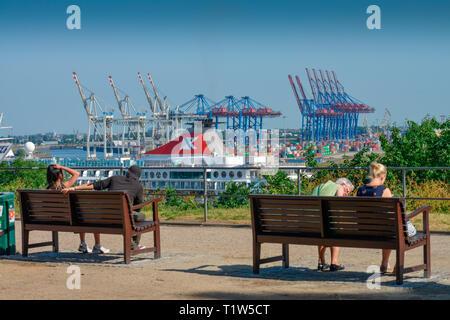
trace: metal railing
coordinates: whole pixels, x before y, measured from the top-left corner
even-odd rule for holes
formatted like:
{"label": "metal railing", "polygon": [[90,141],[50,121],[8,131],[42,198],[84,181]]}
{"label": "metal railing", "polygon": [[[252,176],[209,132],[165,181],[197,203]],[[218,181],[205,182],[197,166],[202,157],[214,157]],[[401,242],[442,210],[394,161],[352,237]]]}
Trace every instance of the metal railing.
{"label": "metal railing", "polygon": [[[203,190],[193,190],[190,192],[178,192],[173,193],[149,192],[149,189],[145,190],[147,195],[169,196],[192,196],[194,192],[200,195],[203,199],[204,215],[204,222],[208,221],[208,198],[213,197],[233,197],[240,198],[247,197],[247,195],[232,195],[218,194],[211,192],[208,195],[208,182],[207,173],[211,170],[224,170],[228,169],[239,170],[277,170],[288,171],[286,170],[296,171],[297,179],[297,194],[301,196],[301,190],[302,176],[308,172],[326,170],[364,170],[368,171],[369,167],[309,167],[289,166],[269,167],[247,166],[225,167],[226,166],[202,167],[184,167],[162,166],[142,166],[141,170],[164,169],[178,169],[190,171],[191,170],[197,171],[202,170],[203,174],[202,176]],[[387,171],[396,170],[401,170],[402,174],[402,197],[405,201],[405,211],[406,209],[406,200],[413,200],[449,201],[450,198],[422,197],[406,197],[407,190],[406,185],[406,175],[407,171],[422,170],[449,170],[450,167],[387,167]],[[123,167],[111,167],[109,166],[99,167],[73,166],[72,169],[79,170],[119,170],[122,176],[127,168]],[[17,170],[46,170],[46,167],[21,167],[19,168],[0,168],[0,170],[16,171]],[[231,182],[234,180],[230,179],[225,182]],[[101,178],[99,177],[91,177],[94,178]]]}

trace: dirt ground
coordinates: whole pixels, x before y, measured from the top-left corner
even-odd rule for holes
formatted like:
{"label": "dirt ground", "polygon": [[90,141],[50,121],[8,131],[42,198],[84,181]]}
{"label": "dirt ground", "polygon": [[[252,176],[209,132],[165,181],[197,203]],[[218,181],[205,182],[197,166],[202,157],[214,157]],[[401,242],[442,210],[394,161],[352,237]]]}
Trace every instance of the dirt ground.
{"label": "dirt ground", "polygon": [[[203,300],[208,299],[256,300],[273,299],[450,299],[450,235],[433,233],[431,237],[432,278],[424,279],[422,271],[405,275],[404,285],[395,285],[395,275],[385,275],[381,277],[380,287],[369,289],[366,282],[372,274],[366,271],[369,266],[378,264],[381,259],[381,250],[367,249],[341,248],[339,262],[345,265],[345,270],[337,272],[319,272],[315,270],[317,263],[317,248],[312,246],[290,246],[290,267],[284,270],[279,262],[262,265],[259,276],[252,273],[252,261],[251,228],[244,227],[166,225],[161,226],[162,257],[156,260],[149,254],[134,256],[130,265],[123,264],[122,247],[122,237],[115,235],[102,235],[102,244],[111,249],[111,254],[101,255],[76,253],[79,242],[78,236],[72,233],[60,233],[60,253],[51,253],[51,247],[30,249],[30,256],[24,259],[20,254],[0,257],[0,299],[153,299],[168,299],[172,300],[187,299]],[[68,278],[72,275],[67,268],[72,265],[79,266],[81,274],[80,289],[71,289],[67,287]],[[422,263],[423,250],[419,248],[406,253],[406,266]],[[281,245],[262,244],[262,258],[281,254]],[[33,231],[30,237],[31,243],[51,240],[50,232]],[[16,222],[17,251],[21,250],[20,223]],[[152,245],[152,234],[145,234],[142,239],[142,244]],[[86,235],[89,246],[93,245],[93,235]],[[391,256],[391,266],[395,264],[395,251]]]}

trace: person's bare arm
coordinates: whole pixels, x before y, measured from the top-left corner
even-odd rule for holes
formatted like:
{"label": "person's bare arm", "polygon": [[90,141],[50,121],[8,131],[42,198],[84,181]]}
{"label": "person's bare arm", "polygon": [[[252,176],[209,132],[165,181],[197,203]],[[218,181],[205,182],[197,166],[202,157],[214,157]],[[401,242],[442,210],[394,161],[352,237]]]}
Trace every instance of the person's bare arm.
{"label": "person's bare arm", "polygon": [[391,197],[393,196],[389,188],[386,188],[383,192],[382,197]]}
{"label": "person's bare arm", "polygon": [[92,190],[94,189],[94,185],[91,183],[88,183],[78,186],[62,189],[62,192],[65,193],[70,192],[68,191],[85,190]]}
{"label": "person's bare arm", "polygon": [[75,170],[68,167],[63,166],[58,164],[53,165],[56,169],[60,169],[65,171],[71,175],[71,178],[64,182],[63,183],[66,188],[70,187],[75,183],[78,178],[80,174],[79,172]]}

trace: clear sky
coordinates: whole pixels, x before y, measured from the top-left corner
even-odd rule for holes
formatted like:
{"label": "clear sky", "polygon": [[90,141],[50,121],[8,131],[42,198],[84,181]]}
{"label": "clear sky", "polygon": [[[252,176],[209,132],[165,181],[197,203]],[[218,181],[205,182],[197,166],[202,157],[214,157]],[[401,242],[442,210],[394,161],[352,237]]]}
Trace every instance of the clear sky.
{"label": "clear sky", "polygon": [[[95,92],[107,108],[118,110],[108,79],[110,74],[119,88],[128,93],[137,109],[149,109],[136,72],[151,73],[158,87],[173,105],[183,104],[199,92],[216,101],[228,95],[239,97],[246,95],[284,114],[286,118],[267,120],[267,127],[300,128],[300,115],[287,75],[300,75],[307,92],[311,95],[304,68],[334,70],[348,93],[376,109],[376,113],[368,116],[371,123],[383,118],[385,108],[390,108],[391,120],[401,124],[407,119],[419,121],[428,113],[434,116],[449,114],[450,104],[447,95],[450,89],[450,1],[424,1],[410,0],[368,1],[206,0],[173,0],[83,1],[1,0],[0,5],[0,112],[4,113],[4,124],[13,126],[16,135],[55,131],[60,133],[87,132],[87,118],[72,77],[72,71],[76,71],[83,85]],[[70,30],[66,28],[67,6],[75,4],[81,8],[81,30]],[[366,8],[373,3],[381,7],[381,30],[368,30]]]}

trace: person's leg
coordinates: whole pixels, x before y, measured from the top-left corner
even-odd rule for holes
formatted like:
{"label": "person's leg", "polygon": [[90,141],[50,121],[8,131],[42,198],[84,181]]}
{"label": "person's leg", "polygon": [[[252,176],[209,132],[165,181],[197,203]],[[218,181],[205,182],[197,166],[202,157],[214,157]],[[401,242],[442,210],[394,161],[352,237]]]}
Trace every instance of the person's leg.
{"label": "person's leg", "polygon": [[339,247],[330,247],[331,255],[331,264],[338,265],[338,261]]}
{"label": "person's leg", "polygon": [[79,245],[78,251],[82,252],[83,253],[88,253],[92,252],[92,249],[88,247],[85,241],[85,233],[81,233],[79,234],[80,240],[80,247]]}
{"label": "person's leg", "polygon": [[94,233],[94,237],[95,243],[93,250],[94,253],[109,253],[110,251],[109,249],[105,248],[101,245],[100,238],[100,234],[98,233]]}
{"label": "person's leg", "polygon": [[386,272],[391,270],[391,268],[389,264],[389,258],[392,250],[388,249],[382,249],[382,260],[380,268],[381,273],[382,272]]}
{"label": "person's leg", "polygon": [[318,246],[318,258],[319,256],[318,263],[321,264],[325,264],[326,258],[325,260],[326,247],[324,246]]}
{"label": "person's leg", "polygon": [[[142,235],[136,235],[132,237],[131,242],[131,249],[134,250],[137,248],[138,248],[140,242],[141,236]],[[145,213],[141,212],[135,212],[137,211],[133,212],[133,218],[135,222],[138,221],[144,221],[145,219]]]}
{"label": "person's leg", "polygon": [[96,233],[94,233],[94,237],[95,243],[96,246],[100,246],[101,245],[100,242],[100,234]]}
{"label": "person's leg", "polygon": [[325,252],[326,254],[326,247],[324,246],[318,246],[318,253],[319,257],[318,262],[318,270],[324,271],[322,270],[328,269],[329,265],[327,264],[326,263]]}
{"label": "person's leg", "polygon": [[331,252],[331,260],[330,271],[337,271],[345,269],[343,265],[339,265],[338,262],[339,247],[332,247],[330,248]]}

